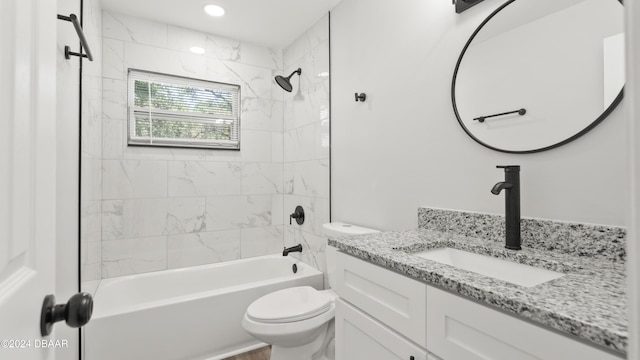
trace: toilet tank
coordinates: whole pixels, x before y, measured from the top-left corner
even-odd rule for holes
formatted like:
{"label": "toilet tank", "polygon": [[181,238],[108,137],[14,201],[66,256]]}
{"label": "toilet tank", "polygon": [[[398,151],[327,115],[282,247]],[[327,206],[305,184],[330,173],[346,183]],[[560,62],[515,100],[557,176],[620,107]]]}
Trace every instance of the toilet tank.
{"label": "toilet tank", "polygon": [[[329,239],[333,239],[341,236],[369,234],[381,232],[377,230],[340,222],[332,222],[330,223],[323,224],[323,234]],[[336,266],[336,254],[338,250],[337,248],[331,246],[327,246],[326,251],[327,279],[328,279],[329,287],[332,288],[334,284],[333,284]]]}

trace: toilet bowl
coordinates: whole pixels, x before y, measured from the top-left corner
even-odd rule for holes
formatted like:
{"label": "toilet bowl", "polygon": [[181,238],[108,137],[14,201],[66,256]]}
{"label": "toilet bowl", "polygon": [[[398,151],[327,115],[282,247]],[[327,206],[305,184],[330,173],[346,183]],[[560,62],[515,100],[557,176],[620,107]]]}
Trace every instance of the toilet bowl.
{"label": "toilet bowl", "polygon": [[[266,295],[253,302],[247,309],[242,321],[242,326],[246,331],[257,339],[271,345],[271,360],[335,360],[334,342],[335,332],[334,324],[335,302],[337,296],[331,289],[325,290],[317,290],[308,286],[301,286],[284,289]],[[348,235],[375,233],[379,231],[343,223],[334,223],[323,224],[323,234],[329,238]],[[326,250],[327,264],[327,277],[329,286],[333,286],[333,274],[335,267],[335,255],[338,249],[328,246]]]}

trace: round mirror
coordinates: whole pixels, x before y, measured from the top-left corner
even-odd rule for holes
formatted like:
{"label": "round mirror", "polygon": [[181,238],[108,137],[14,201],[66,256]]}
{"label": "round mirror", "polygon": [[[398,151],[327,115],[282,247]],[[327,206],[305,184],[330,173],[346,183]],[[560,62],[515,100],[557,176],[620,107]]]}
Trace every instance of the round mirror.
{"label": "round mirror", "polygon": [[588,132],[611,113],[622,99],[624,80],[624,8],[619,0],[509,0],[482,22],[467,42],[458,59],[452,82],[452,98],[454,111],[460,124],[470,137],[479,143],[494,150],[511,153],[528,153],[548,150],[569,142]]}

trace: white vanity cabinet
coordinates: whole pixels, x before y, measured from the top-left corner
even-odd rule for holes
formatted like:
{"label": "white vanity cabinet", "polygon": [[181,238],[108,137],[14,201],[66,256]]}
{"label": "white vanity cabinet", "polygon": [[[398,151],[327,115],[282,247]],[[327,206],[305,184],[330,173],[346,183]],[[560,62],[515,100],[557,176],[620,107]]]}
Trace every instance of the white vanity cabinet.
{"label": "white vanity cabinet", "polygon": [[438,360],[429,356],[426,350],[426,284],[338,251],[336,257],[335,290],[341,298],[336,302],[336,360],[353,360],[357,359],[378,360]]}
{"label": "white vanity cabinet", "polygon": [[586,360],[618,360],[623,359],[609,353],[548,329],[533,324],[489,307],[432,286],[427,286],[427,343],[429,350],[445,359],[484,360],[488,359],[503,360],[575,359]]}
{"label": "white vanity cabinet", "polygon": [[344,253],[338,252],[336,258],[336,268],[334,289],[340,297],[336,304],[336,360],[462,360],[510,360],[545,359],[618,360],[623,358],[550,330],[457,295],[448,292]]}
{"label": "white vanity cabinet", "polygon": [[383,324],[342,300],[337,300],[336,305],[335,319],[336,323],[336,360],[354,360],[358,359],[375,360],[428,360],[426,349],[418,346]]}

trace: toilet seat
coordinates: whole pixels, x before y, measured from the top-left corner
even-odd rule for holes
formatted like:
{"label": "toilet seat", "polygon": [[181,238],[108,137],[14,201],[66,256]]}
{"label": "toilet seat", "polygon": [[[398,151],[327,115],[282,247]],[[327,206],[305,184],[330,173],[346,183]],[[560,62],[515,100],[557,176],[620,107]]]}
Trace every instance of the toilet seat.
{"label": "toilet seat", "polygon": [[[242,324],[245,330],[265,342],[272,344],[272,338],[277,337],[282,342],[284,338],[289,340],[301,337],[305,337],[321,328],[324,324],[329,322],[334,319],[335,313],[335,304],[332,303],[329,310],[317,316],[301,321],[282,323],[267,323],[250,319],[246,313],[242,320]],[[292,340],[296,342],[299,340]]]}
{"label": "toilet seat", "polygon": [[332,309],[333,303],[333,297],[326,293],[317,290],[309,286],[301,286],[280,290],[266,295],[253,302],[248,308],[246,312],[247,318],[255,322],[270,324],[281,324],[301,321],[316,317]]}

